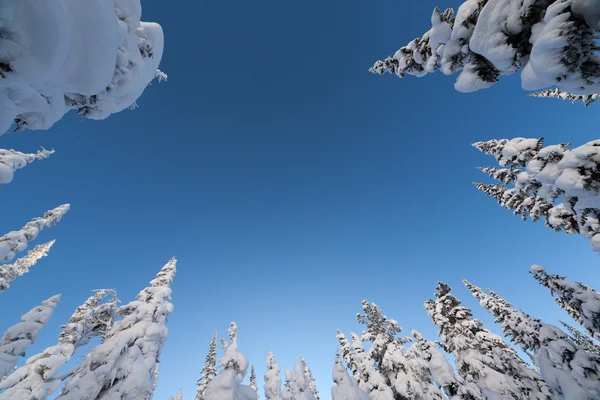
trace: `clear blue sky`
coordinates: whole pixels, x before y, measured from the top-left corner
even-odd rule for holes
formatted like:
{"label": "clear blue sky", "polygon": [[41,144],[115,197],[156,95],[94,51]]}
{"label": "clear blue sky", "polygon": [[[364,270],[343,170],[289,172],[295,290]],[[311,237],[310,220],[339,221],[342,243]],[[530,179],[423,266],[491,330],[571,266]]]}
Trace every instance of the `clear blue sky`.
{"label": "clear blue sky", "polygon": [[534,262],[600,289],[599,260],[584,238],[555,233],[540,224],[524,223],[471,186],[471,181],[485,179],[474,167],[495,162],[469,146],[473,141],[516,136],[545,137],[547,144],[569,141],[577,146],[599,137],[595,130],[599,108],[527,97],[515,77],[480,93],[466,95],[453,91],[454,76],[432,75],[422,79],[373,76],[366,71],[373,63],[427,30],[433,6],[458,6],[459,1],[377,1],[231,2],[214,0],[174,4],[145,0],[144,19],[161,23],[167,37],[162,66],[170,81],[148,87],[135,111],[127,110],[104,121],[81,121],[71,113],[48,132],[26,132],[2,137],[2,147],[33,151],[40,146],[57,149],[53,157],[20,170],[11,184],[1,188],[4,212],[1,230],[16,230],[32,217],[68,201],[73,209],[58,226],[40,234],[38,242],[58,239],[48,258],[3,295],[2,329],[17,321],[20,315],[54,293],[64,294],[54,317],[29,355],[55,343],[61,325],[94,288],[115,287],[126,304],[141,290],[172,255],[178,256],[178,273],[173,286],[174,313],[169,320],[170,335],[164,349],[156,399],[165,399],[183,386],[185,398],[190,399],[213,331],[225,335],[230,320],[238,321],[241,349],[256,366],[261,384],[267,352],[273,350],[282,368],[291,368],[302,353],[316,375],[323,399],[329,399],[337,327],[347,333],[361,330],[354,318],[363,297],[378,304],[407,330],[414,327],[434,340],[436,332],[421,304],[431,296],[438,280],[445,280],[491,329],[498,331],[460,282],[463,277],[481,286],[489,286],[525,310],[550,322],[567,317],[527,273]]}

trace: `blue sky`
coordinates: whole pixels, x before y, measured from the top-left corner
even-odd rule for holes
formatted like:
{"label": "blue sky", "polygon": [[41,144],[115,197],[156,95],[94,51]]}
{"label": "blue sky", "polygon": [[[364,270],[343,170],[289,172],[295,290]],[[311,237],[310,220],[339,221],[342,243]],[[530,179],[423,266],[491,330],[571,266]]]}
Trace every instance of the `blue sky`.
{"label": "blue sky", "polygon": [[469,147],[473,141],[518,136],[545,137],[547,145],[568,141],[577,146],[599,137],[590,127],[597,125],[596,104],[587,108],[565,102],[526,97],[515,76],[490,89],[467,96],[453,91],[454,76],[432,75],[422,79],[371,76],[366,69],[427,29],[433,7],[458,6],[459,1],[357,1],[251,2],[199,1],[169,7],[157,0],[144,1],[144,19],[162,23],[167,39],[161,69],[169,74],[169,82],[149,86],[135,111],[127,110],[104,121],[83,121],[71,113],[47,132],[26,132],[2,137],[2,146],[30,152],[41,146],[57,149],[55,156],[18,172],[13,183],[2,188],[5,211],[1,228],[6,231],[20,228],[27,220],[67,201],[73,209],[58,226],[40,234],[38,242],[58,239],[48,258],[3,295],[3,326],[13,324],[26,311],[54,293],[64,294],[60,306],[29,355],[55,343],[59,327],[94,288],[115,287],[126,304],[141,290],[172,255],[178,256],[178,273],[173,286],[174,313],[169,321],[170,336],[164,348],[156,399],[165,399],[183,386],[185,398],[191,399],[213,331],[225,335],[230,320],[238,321],[241,349],[256,367],[261,384],[267,352],[273,350],[282,368],[291,368],[302,354],[315,374],[323,399],[328,399],[336,344],[335,330],[360,331],[355,319],[363,297],[375,302],[406,329],[415,328],[434,340],[436,332],[421,304],[431,296],[439,279],[455,287],[455,294],[497,333],[496,327],[459,281],[464,277],[481,286],[489,286],[525,310],[550,322],[568,318],[528,274],[530,264],[542,264],[550,270],[599,288],[598,258],[584,238],[555,233],[540,224],[524,223],[471,186],[471,181],[485,179],[474,167],[492,165],[494,160]]}

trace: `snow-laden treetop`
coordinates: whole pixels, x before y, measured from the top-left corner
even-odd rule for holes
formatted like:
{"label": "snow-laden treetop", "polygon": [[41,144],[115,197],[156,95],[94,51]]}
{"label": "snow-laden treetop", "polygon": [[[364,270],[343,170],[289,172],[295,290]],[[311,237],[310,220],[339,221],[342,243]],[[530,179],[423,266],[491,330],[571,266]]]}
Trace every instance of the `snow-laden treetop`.
{"label": "snow-laden treetop", "polygon": [[75,109],[82,116],[92,119],[103,119],[132,105],[157,74],[162,81],[166,76],[157,70],[163,53],[164,40],[162,28],[158,24],[141,22],[141,0],[116,0],[112,1],[92,0],[3,0],[0,4],[0,49],[0,134],[6,132],[14,122],[17,130],[28,129],[48,129],[70,110]]}

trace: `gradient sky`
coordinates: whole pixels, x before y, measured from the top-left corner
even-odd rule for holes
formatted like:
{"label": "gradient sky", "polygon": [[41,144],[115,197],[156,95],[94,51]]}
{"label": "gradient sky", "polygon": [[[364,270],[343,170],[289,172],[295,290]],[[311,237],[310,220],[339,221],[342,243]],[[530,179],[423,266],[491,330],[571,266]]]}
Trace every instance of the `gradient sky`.
{"label": "gradient sky", "polygon": [[37,242],[58,239],[49,256],[3,295],[2,327],[18,322],[19,316],[52,294],[63,293],[61,304],[29,355],[55,343],[60,327],[93,288],[116,287],[124,304],[132,300],[173,254],[178,258],[178,272],[172,288],[175,310],[168,322],[170,335],[163,352],[156,399],[166,399],[182,387],[185,399],[192,399],[211,336],[216,329],[223,336],[231,319],[239,324],[240,348],[255,366],[261,383],[267,351],[274,351],[282,369],[291,368],[302,354],[315,374],[323,399],[330,399],[331,373],[336,347],[335,330],[361,331],[354,319],[363,298],[374,301],[406,329],[416,328],[433,340],[437,331],[422,307],[440,279],[455,287],[455,294],[495,331],[499,330],[459,280],[464,277],[481,286],[489,286],[525,310],[550,322],[568,318],[527,272],[530,264],[541,264],[551,271],[600,289],[599,259],[583,237],[554,233],[542,224],[524,223],[470,185],[485,177],[474,168],[494,164],[494,160],[469,146],[473,141],[521,136],[546,138],[546,145],[569,141],[576,146],[597,138],[597,104],[587,108],[556,100],[530,98],[520,89],[518,77],[507,78],[490,90],[468,95],[453,91],[454,78],[437,74],[421,79],[370,75],[368,67],[428,29],[432,8],[459,6],[459,0],[378,1],[235,2],[211,0],[170,4],[153,0],[145,0],[143,20],[160,22],[166,33],[166,48],[161,67],[169,76],[169,82],[151,85],[138,102],[138,109],[117,114],[104,121],[81,121],[71,113],[49,131],[16,133],[2,137],[2,147],[34,152],[40,145],[57,150],[55,156],[18,171],[12,184],[0,188],[5,211],[0,229],[8,232],[61,203],[72,203],[72,210],[57,227],[41,232]]}

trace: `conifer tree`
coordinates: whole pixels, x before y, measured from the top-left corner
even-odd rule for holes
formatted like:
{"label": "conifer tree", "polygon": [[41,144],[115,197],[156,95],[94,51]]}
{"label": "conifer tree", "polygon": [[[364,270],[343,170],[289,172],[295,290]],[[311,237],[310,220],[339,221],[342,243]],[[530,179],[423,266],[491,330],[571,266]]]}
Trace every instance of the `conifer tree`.
{"label": "conifer tree", "polygon": [[453,354],[456,365],[460,375],[467,383],[472,383],[478,386],[487,397],[494,396],[502,396],[515,399],[551,399],[538,390],[542,383],[536,372],[529,368],[513,349],[498,336],[483,327],[481,321],[473,318],[471,310],[461,305],[460,301],[452,295],[450,287],[440,281],[436,290],[436,300],[429,300],[424,304],[427,312],[439,329],[439,336],[443,340],[445,350]]}
{"label": "conifer tree", "polygon": [[16,253],[20,252],[26,249],[28,243],[34,240],[42,229],[51,227],[61,220],[64,215],[68,212],[70,205],[66,204],[46,212],[43,217],[34,218],[19,230],[10,232],[0,237],[0,263],[10,261],[15,257]]}
{"label": "conifer tree", "polygon": [[257,392],[257,398],[258,396],[258,389],[256,379],[256,375],[253,364],[251,367],[250,380],[250,385],[249,383],[250,388],[251,388]]}
{"label": "conifer tree", "polygon": [[300,356],[300,360],[304,368],[305,374],[309,381],[309,388],[311,393],[314,397],[316,400],[320,400],[318,393],[319,393],[314,377],[311,370],[302,356]]}
{"label": "conifer tree", "polygon": [[359,373],[358,379],[357,379],[359,387],[367,393],[372,399],[383,400],[394,400],[394,393],[387,383],[386,380],[379,371],[375,369],[374,364],[364,348],[361,340],[357,334],[351,332],[352,344]]}
{"label": "conifer tree", "polygon": [[439,70],[448,75],[460,72],[454,88],[462,92],[472,92],[489,87],[499,81],[500,77],[521,71],[522,87],[526,90],[536,90],[555,85],[560,89],[579,94],[599,93],[600,59],[596,54],[597,46],[594,40],[595,30],[599,28],[596,8],[589,7],[585,1],[557,0],[537,0],[522,2],[475,0],[465,0],[455,13],[450,9],[443,12],[436,8],[431,18],[431,29],[396,52],[393,57],[375,63],[370,71],[377,74],[391,73],[401,77],[412,75],[419,77]]}
{"label": "conifer tree", "polygon": [[297,362],[294,366],[293,380],[292,389],[293,396],[293,400],[315,400],[310,387],[310,382],[308,378],[305,373],[305,368],[302,362]]}
{"label": "conifer tree", "polygon": [[284,375],[285,378],[284,385],[283,389],[281,393],[281,399],[284,400],[292,400],[293,398],[293,392],[292,388],[293,382],[293,375],[291,371],[289,370],[285,370]]}
{"label": "conifer tree", "polygon": [[25,352],[30,345],[34,343],[43,328],[49,320],[52,315],[54,310],[60,299],[60,295],[56,295],[42,302],[42,305],[37,306],[22,316],[20,322],[7,330],[0,341],[0,380],[13,370],[17,364],[18,358],[25,356]]}
{"label": "conifer tree", "polygon": [[[524,350],[534,352],[534,361],[538,366],[544,382],[554,393],[557,398],[571,399],[572,398],[589,400],[597,398],[600,394],[600,359],[597,354],[589,353],[586,349],[579,346],[574,342],[560,329],[515,309],[505,300],[496,294],[489,296],[485,294],[477,287],[465,282],[474,295],[480,300],[480,304],[496,317],[496,322],[501,324],[503,333]],[[541,387],[543,395],[547,393]]]}
{"label": "conifer tree", "polygon": [[332,375],[333,376],[333,380],[336,385],[332,388],[331,393],[332,400],[371,400],[368,394],[358,387],[356,380],[348,374],[348,371],[343,366],[338,352],[336,356],[335,362]]}
{"label": "conifer tree", "polygon": [[176,273],[176,259],[172,258],[159,272],[146,288],[139,293],[136,300],[119,308],[118,312],[121,317],[107,332],[105,341],[90,352],[82,364],[75,372],[72,378],[67,381],[58,399],[65,400],[106,400],[114,398],[133,399],[143,399],[152,394],[154,380],[153,375],[169,331],[165,325],[168,316],[173,310],[173,304],[169,301],[171,294],[170,285]]}
{"label": "conifer tree", "polygon": [[593,353],[600,354],[600,346],[594,342],[591,338],[571,325],[570,325],[563,321],[559,321],[567,330],[570,334],[570,339],[574,342],[579,346],[583,348],[587,351]]}
{"label": "conifer tree", "polygon": [[183,396],[182,393],[182,389],[179,389],[179,390],[176,396],[174,397],[170,397],[169,400],[182,400]]}
{"label": "conifer tree", "polygon": [[48,252],[55,242],[54,240],[41,245],[36,245],[33,249],[29,251],[27,255],[21,258],[17,259],[14,263],[2,265],[0,267],[0,294],[10,287],[10,283],[18,277],[23,275],[43,257],[47,256]]}
{"label": "conifer tree", "polygon": [[533,97],[548,98],[553,98],[571,101],[573,103],[582,102],[586,107],[594,103],[599,97],[600,99],[600,94],[580,95],[574,95],[570,93],[563,91],[559,89],[547,90],[532,93],[529,95]]}
{"label": "conifer tree", "polygon": [[0,184],[10,183],[14,176],[14,172],[18,169],[23,168],[35,160],[47,159],[50,155],[54,154],[54,150],[47,150],[43,148],[35,153],[29,154],[16,151],[12,149],[10,150],[0,149]]}
{"label": "conifer tree", "polygon": [[269,352],[266,362],[267,368],[264,377],[265,385],[264,383],[265,398],[268,400],[282,400],[281,391],[281,378],[279,377],[280,369],[272,352]]}
{"label": "conifer tree", "polygon": [[589,334],[597,339],[600,339],[600,293],[584,285],[571,282],[561,276],[552,274],[548,274],[544,268],[540,266],[532,266],[532,276],[542,285],[550,289],[552,295],[559,306],[569,313],[572,318],[584,327]]}
{"label": "conifer tree", "polygon": [[[76,349],[89,343],[90,339],[98,336],[105,332],[107,324],[111,324],[115,314],[118,301],[115,292],[111,290],[98,290],[75,310],[67,324],[61,327],[62,331],[59,337],[57,345],[48,348],[39,354],[29,358],[24,366],[18,369],[6,379],[0,383],[0,387],[3,391],[0,395],[0,399],[5,400],[17,398],[32,398],[43,400],[57,390],[61,383],[61,379],[56,378],[60,370],[70,359]],[[109,295],[113,297],[105,304],[101,304],[104,298]]]}
{"label": "conifer tree", "polygon": [[201,371],[200,377],[197,382],[197,389],[196,400],[203,400],[205,391],[207,386],[217,373],[216,363],[217,349],[217,333],[215,332],[209,346],[209,351],[206,357],[204,366]]}
{"label": "conifer tree", "polygon": [[343,359],[350,371],[352,375],[356,379],[358,379],[358,373],[357,362],[355,358],[350,344],[344,334],[339,330],[337,330],[337,339],[340,345],[341,354]]}

